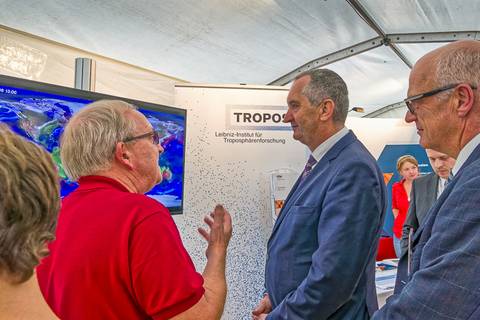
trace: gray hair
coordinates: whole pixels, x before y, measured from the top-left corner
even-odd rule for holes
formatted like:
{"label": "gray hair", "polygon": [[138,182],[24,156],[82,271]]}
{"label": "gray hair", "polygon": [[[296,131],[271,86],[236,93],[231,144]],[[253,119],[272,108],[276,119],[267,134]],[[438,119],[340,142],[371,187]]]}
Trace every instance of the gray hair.
{"label": "gray hair", "polygon": [[[445,86],[458,83],[466,83],[478,87],[480,83],[480,51],[478,46],[459,46],[448,50],[446,50],[438,55],[435,61],[436,62],[435,69],[434,78],[438,86]],[[436,96],[440,99],[448,94],[447,91]]]}
{"label": "gray hair", "polygon": [[90,104],[81,110],[72,117],[66,126],[61,139],[60,154],[63,166],[67,175],[73,181],[77,181],[80,177],[94,174],[98,172],[110,169],[113,159],[116,144],[120,141],[122,141],[133,134],[136,126],[134,120],[125,114],[136,112],[136,107],[128,103],[118,100],[100,100]]}
{"label": "gray hair", "polygon": [[40,259],[48,254],[46,243],[54,238],[54,234],[57,217],[60,206],[59,178],[53,161],[50,155],[39,146],[26,140],[13,132],[4,125],[0,125],[0,273],[8,275],[8,279],[12,283],[19,283],[27,281],[32,275],[34,269],[39,263]]}
{"label": "gray hair", "polygon": [[306,96],[312,106],[318,106],[324,99],[329,98],[333,100],[335,104],[335,108],[333,114],[333,118],[334,122],[343,124],[347,117],[349,105],[348,90],[345,82],[338,74],[331,70],[327,69],[316,69],[304,72],[295,77],[295,80],[305,76],[309,76],[311,80],[303,89],[302,94]]}

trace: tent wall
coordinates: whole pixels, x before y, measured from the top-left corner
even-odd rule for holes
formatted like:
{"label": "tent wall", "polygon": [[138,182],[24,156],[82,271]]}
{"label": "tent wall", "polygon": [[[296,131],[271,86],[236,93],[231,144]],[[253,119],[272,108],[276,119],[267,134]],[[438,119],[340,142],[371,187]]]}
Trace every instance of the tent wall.
{"label": "tent wall", "polygon": [[102,93],[168,105],[172,105],[174,101],[174,84],[184,81],[170,77],[80,50],[26,34],[6,29],[0,27],[0,74],[12,76],[69,87],[74,87],[75,58],[80,57],[90,58],[96,61],[96,91]]}

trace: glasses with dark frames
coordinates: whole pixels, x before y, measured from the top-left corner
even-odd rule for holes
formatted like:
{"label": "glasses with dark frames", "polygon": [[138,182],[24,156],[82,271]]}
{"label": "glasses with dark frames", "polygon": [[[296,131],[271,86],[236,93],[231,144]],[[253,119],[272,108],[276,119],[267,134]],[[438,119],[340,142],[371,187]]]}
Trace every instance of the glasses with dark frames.
{"label": "glasses with dark frames", "polygon": [[125,143],[144,138],[148,137],[152,137],[153,144],[157,145],[160,143],[161,139],[161,132],[158,130],[154,130],[151,132],[140,135],[131,137],[128,137],[121,142],[125,142]]}
{"label": "glasses with dark frames", "polygon": [[[458,83],[456,84],[452,84],[439,88],[423,93],[412,96],[405,99],[404,98],[404,103],[405,103],[408,109],[411,114],[415,114],[415,109],[412,103],[413,102],[424,98],[427,97],[435,95],[444,91],[450,90],[456,87],[462,83]],[[474,85],[470,85],[470,86],[474,91],[478,88]]]}

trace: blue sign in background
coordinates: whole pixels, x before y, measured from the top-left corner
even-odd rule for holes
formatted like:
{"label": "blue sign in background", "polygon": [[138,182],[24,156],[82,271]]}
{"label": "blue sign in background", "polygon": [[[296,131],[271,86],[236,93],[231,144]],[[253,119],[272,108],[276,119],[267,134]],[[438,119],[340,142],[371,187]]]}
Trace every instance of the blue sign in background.
{"label": "blue sign in background", "polygon": [[391,176],[388,174],[393,174],[393,175],[387,184],[387,196],[388,204],[384,226],[382,234],[392,236],[393,219],[392,204],[392,185],[396,182],[400,181],[401,177],[396,168],[397,159],[404,155],[411,155],[416,158],[419,163],[419,170],[422,175],[432,172],[432,170],[425,151],[419,144],[400,144],[396,145],[386,145],[384,148],[377,161],[380,168],[386,177]]}

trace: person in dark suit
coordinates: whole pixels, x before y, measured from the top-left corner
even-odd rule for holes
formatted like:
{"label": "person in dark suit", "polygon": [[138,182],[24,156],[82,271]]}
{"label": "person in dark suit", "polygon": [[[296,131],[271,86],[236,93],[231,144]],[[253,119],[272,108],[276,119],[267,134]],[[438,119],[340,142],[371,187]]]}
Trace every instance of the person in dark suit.
{"label": "person in dark suit", "polygon": [[[409,80],[408,97],[405,101],[409,110],[404,118],[408,122],[415,122],[420,138],[420,143],[423,147],[436,150],[456,159],[456,164],[452,170],[453,178],[428,213],[425,221],[416,232],[412,242],[414,250],[410,265],[410,274],[403,289],[389,298],[384,306],[374,314],[373,320],[386,319],[390,320],[405,319],[440,320],[453,319],[480,319],[480,145],[480,94],[478,90],[480,83],[480,42],[470,40],[454,42],[430,52],[419,60],[412,69]],[[404,256],[399,263],[404,264],[409,261]]]}
{"label": "person in dark suit", "polygon": [[345,82],[335,73],[325,68],[300,74],[296,78],[287,97],[288,110],[283,121],[291,124],[294,138],[307,146],[311,150],[311,155],[303,172],[293,187],[275,224],[268,244],[265,276],[266,294],[252,313],[254,319],[368,319],[377,308],[374,279],[374,260],[386,209],[386,192],[383,176],[375,160],[359,140],[344,125],[348,110],[348,92]]}
{"label": "person in dark suit", "polygon": [[451,171],[455,164],[455,159],[443,153],[430,149],[426,149],[426,153],[433,171],[427,175],[414,179],[411,194],[411,203],[403,229],[402,238],[402,254],[405,254],[407,249],[410,230],[414,233],[425,220],[428,211],[436,200],[444,190],[450,179]]}
{"label": "person in dark suit", "polygon": [[[410,197],[410,205],[405,223],[403,227],[401,246],[401,256],[411,253],[412,249],[410,244],[410,250],[408,245],[409,240],[413,239],[415,232],[424,222],[428,211],[444,190],[446,186],[449,182],[451,171],[455,164],[455,160],[447,155],[432,149],[425,149],[433,171],[429,174],[418,178],[413,181]],[[408,272],[407,268],[398,268],[395,287],[395,292],[400,292],[406,280]]]}

